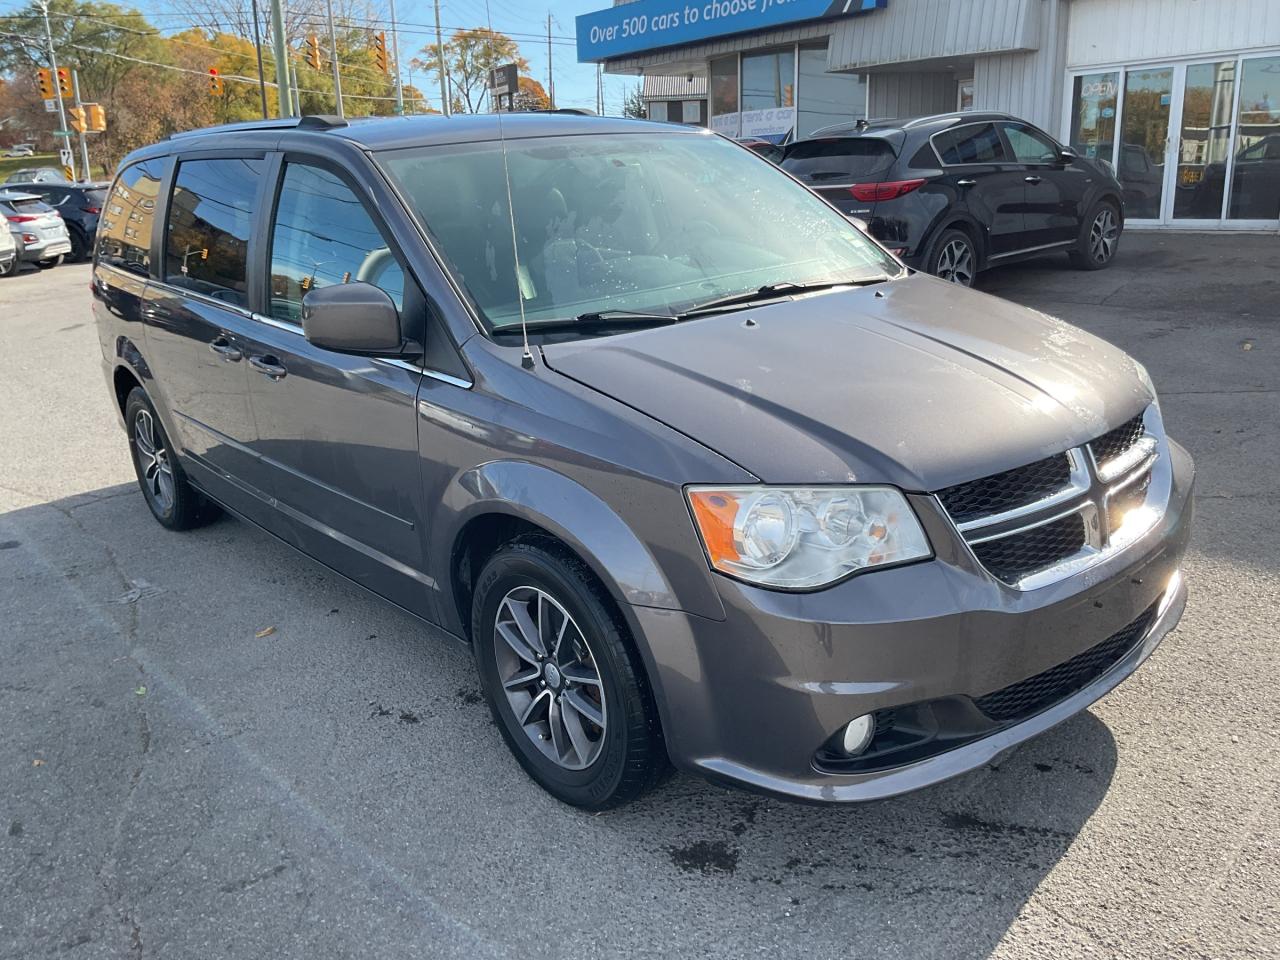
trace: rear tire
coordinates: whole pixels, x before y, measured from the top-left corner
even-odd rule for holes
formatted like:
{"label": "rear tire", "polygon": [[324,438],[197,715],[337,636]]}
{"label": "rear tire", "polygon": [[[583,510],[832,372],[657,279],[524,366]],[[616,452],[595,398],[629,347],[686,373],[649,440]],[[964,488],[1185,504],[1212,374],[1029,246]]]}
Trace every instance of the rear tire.
{"label": "rear tire", "polygon": [[83,234],[78,230],[71,230],[70,235],[71,251],[67,256],[71,262],[80,262],[88,258],[88,249]]}
{"label": "rear tire", "polygon": [[47,270],[62,264],[65,255],[57,255],[57,256],[40,260],[36,262],[37,267],[42,270]]}
{"label": "rear tire", "polygon": [[8,276],[18,273],[19,261],[16,257],[8,263],[0,263],[0,277]]}
{"label": "rear tire", "polygon": [[472,639],[481,684],[498,727],[517,760],[532,779],[562,802],[589,810],[603,810],[630,801],[655,785],[669,768],[656,709],[645,672],[626,627],[613,608],[609,596],[583,562],[549,536],[524,536],[499,549],[485,564],[477,579],[472,612]]}
{"label": "rear tire", "polygon": [[1122,229],[1118,207],[1110,200],[1100,200],[1093,205],[1082,222],[1076,248],[1069,251],[1070,262],[1077,270],[1098,270],[1108,266],[1116,253]]}
{"label": "rear tire", "polygon": [[176,456],[151,402],[142,387],[135,387],[128,396],[125,408],[125,419],[131,454],[140,488],[155,519],[163,526],[172,530],[187,530],[207,524],[218,516],[220,510],[189,483]]}
{"label": "rear tire", "polygon": [[968,233],[956,228],[948,228],[937,237],[931,248],[925,264],[926,271],[941,279],[967,287],[972,287],[978,272],[978,253],[975,243]]}

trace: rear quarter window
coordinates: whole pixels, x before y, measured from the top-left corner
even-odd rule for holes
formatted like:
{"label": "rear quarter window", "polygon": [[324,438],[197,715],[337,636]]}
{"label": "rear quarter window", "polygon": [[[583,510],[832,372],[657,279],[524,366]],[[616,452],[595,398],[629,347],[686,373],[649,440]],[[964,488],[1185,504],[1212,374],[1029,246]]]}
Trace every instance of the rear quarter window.
{"label": "rear quarter window", "polygon": [[145,275],[149,274],[151,237],[162,178],[168,161],[166,157],[137,162],[122,170],[103,205],[96,237],[96,261]]}
{"label": "rear quarter window", "polygon": [[897,159],[891,144],[877,138],[863,137],[802,141],[789,147],[780,166],[802,181],[818,185],[829,182],[835,184],[883,176]]}
{"label": "rear quarter window", "polygon": [[969,124],[933,135],[932,142],[943,164],[952,165],[1001,162],[1007,159],[1003,144],[993,123]]}

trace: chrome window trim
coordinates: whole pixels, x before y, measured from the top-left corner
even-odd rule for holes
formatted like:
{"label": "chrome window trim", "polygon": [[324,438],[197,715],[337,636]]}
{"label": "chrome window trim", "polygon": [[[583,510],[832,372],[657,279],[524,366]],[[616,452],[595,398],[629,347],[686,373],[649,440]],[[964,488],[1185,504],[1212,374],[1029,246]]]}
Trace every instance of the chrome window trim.
{"label": "chrome window trim", "polygon": [[158,287],[176,296],[192,298],[200,302],[232,312],[245,319],[253,319],[255,315],[247,308],[187,288],[174,285],[166,280],[147,279],[148,286]]}

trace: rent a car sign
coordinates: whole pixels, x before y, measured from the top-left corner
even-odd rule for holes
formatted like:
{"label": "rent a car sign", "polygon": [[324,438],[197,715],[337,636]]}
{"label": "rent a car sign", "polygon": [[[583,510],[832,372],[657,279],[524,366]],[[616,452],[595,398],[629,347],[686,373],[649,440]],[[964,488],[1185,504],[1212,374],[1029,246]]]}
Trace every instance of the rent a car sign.
{"label": "rent a car sign", "polygon": [[888,0],[638,0],[576,17],[578,58],[580,62],[591,62],[738,33],[748,32],[806,20],[829,19],[859,14],[887,6]]}

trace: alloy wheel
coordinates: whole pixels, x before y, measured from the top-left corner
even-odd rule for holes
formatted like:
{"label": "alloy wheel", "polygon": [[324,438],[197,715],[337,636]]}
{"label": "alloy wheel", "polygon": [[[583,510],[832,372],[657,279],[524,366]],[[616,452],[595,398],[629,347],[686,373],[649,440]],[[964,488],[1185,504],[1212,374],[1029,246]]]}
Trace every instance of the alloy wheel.
{"label": "alloy wheel", "polygon": [[493,635],[498,673],[505,696],[521,729],[545,756],[566,770],[584,770],[596,760],[603,748],[607,718],[604,691],[596,661],[586,637],[566,609],[548,593],[534,586],[520,586],[508,592],[498,606]]}
{"label": "alloy wheel", "polygon": [[137,412],[134,423],[134,441],[139,473],[142,478],[144,490],[162,514],[172,509],[175,500],[175,486],[171,459],[149,410],[142,409]]}
{"label": "alloy wheel", "polygon": [[938,277],[947,281],[965,286],[971,286],[974,276],[972,248],[967,241],[957,238],[947,243],[939,254],[936,271]]}
{"label": "alloy wheel", "polygon": [[1090,233],[1090,255],[1097,263],[1106,263],[1113,255],[1119,232],[1116,218],[1114,213],[1110,207],[1103,207],[1096,216],[1091,226]]}

